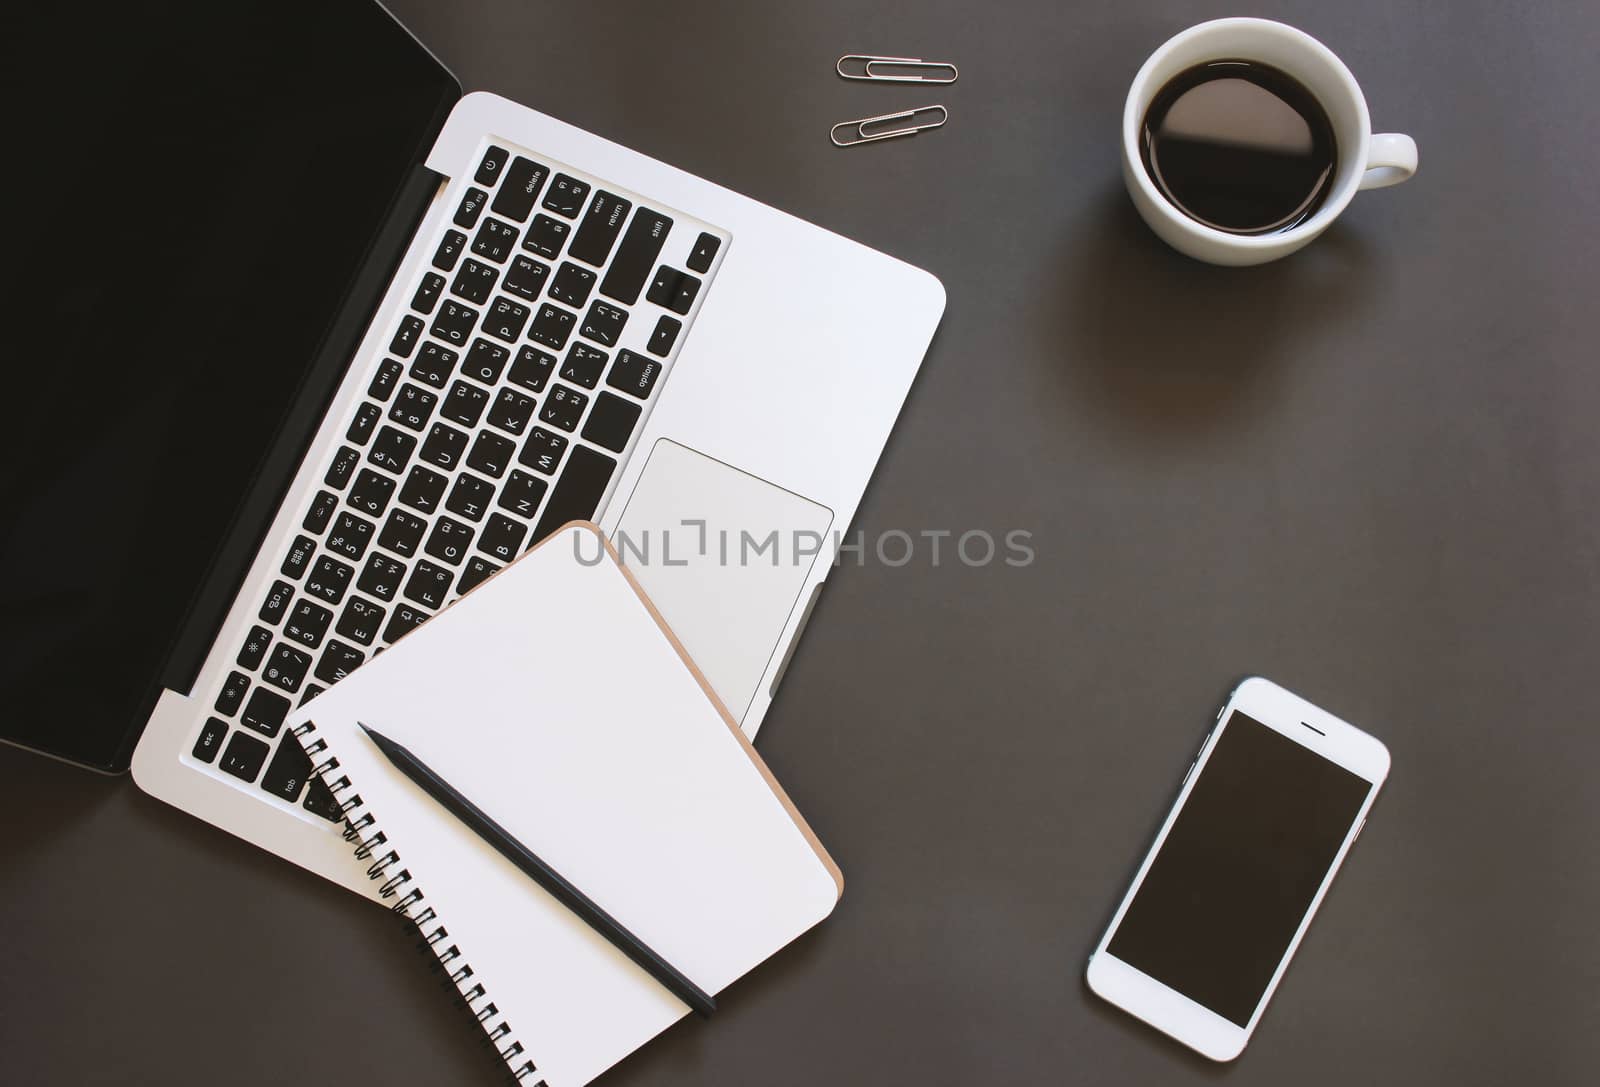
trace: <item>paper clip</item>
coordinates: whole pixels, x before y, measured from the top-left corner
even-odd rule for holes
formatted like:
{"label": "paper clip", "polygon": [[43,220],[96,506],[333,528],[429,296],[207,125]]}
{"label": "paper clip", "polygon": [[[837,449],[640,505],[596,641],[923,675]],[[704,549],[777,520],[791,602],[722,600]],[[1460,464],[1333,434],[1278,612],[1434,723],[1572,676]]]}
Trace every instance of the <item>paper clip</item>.
{"label": "paper clip", "polygon": [[[922,83],[945,84],[954,83],[958,77],[958,71],[955,65],[947,62],[931,62],[916,58],[863,55],[844,55],[836,63],[836,72],[845,79],[900,83]],[[880,74],[874,67],[902,68],[916,68],[942,74]],[[852,71],[846,71],[847,61]]]}
{"label": "paper clip", "polygon": [[[915,134],[922,130],[940,127],[945,124],[949,113],[943,105],[932,105],[899,112],[840,122],[830,129],[830,139],[838,147],[848,147],[862,143]],[[891,123],[910,120],[910,124],[879,132],[869,130],[869,126]],[[918,123],[918,115],[935,113],[939,119]],[[854,134],[842,140],[839,135],[840,129],[852,129]]]}

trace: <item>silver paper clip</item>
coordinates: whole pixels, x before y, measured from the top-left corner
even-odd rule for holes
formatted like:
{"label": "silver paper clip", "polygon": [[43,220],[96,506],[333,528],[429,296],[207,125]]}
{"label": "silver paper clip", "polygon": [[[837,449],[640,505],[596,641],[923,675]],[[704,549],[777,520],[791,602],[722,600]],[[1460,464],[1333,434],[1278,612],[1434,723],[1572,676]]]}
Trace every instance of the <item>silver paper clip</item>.
{"label": "silver paper clip", "polygon": [[[918,83],[951,84],[958,79],[958,71],[955,65],[947,62],[931,62],[916,58],[864,55],[844,55],[836,63],[836,72],[845,79],[900,83]],[[874,70],[879,67],[897,69],[921,69],[930,74],[887,74]]]}
{"label": "silver paper clip", "polygon": [[[948,113],[944,105],[933,105],[860,119],[840,122],[830,129],[830,139],[836,146],[845,147],[873,141],[914,134],[922,130],[940,127],[947,121]],[[912,123],[882,131],[873,131],[871,127],[907,121]],[[853,134],[841,140],[840,129],[853,129]],[[929,115],[929,120],[919,123],[919,115]],[[938,120],[931,119],[935,113]]]}

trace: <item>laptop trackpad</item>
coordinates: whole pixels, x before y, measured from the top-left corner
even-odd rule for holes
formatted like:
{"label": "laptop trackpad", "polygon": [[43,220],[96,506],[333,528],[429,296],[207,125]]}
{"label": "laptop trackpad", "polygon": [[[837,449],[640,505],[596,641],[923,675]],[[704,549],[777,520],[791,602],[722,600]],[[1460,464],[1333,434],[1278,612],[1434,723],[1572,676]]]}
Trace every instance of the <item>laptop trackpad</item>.
{"label": "laptop trackpad", "polygon": [[619,554],[733,716],[742,721],[772,657],[833,519],[830,509],[667,439],[657,441],[611,539]]}

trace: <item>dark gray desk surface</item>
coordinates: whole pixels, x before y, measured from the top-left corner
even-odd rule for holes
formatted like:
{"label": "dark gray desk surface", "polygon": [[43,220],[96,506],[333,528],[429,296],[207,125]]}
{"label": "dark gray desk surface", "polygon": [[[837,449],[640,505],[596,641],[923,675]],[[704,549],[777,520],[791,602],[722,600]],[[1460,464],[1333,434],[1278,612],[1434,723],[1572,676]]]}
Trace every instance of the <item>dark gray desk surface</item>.
{"label": "dark gray desk surface", "polygon": [[[1223,271],[1179,259],[1144,230],[1121,191],[1116,144],[1123,92],[1142,58],[1172,32],[1230,5],[1014,3],[391,3],[459,75],[933,270],[950,292],[944,322],[855,523],[862,530],[1029,530],[1038,558],[1026,569],[939,564],[845,566],[833,575],[760,738],[760,748],[847,873],[847,892],[831,921],[727,993],[713,1022],[686,1021],[603,1080],[605,1084],[1269,1084],[1590,1082],[1600,1062],[1595,673],[1600,657],[1600,358],[1595,335],[1600,159],[1593,108],[1600,10],[1581,4],[1258,3],[1248,8],[1303,26],[1340,53],[1364,85],[1377,126],[1415,136],[1422,172],[1404,188],[1360,195],[1329,237],[1285,264]],[[0,1079],[17,1084],[493,1083],[492,1070],[405,939],[376,909],[116,782],[0,750]],[[1393,778],[1248,1051],[1234,1067],[1213,1067],[1098,1002],[1080,981],[1085,962],[1219,700],[1248,672],[1273,677],[1383,737],[1394,754]],[[830,66],[846,50],[920,54],[961,64],[953,88],[872,87],[838,81]],[[951,109],[945,130],[849,152],[827,144],[831,122],[936,100]]]}

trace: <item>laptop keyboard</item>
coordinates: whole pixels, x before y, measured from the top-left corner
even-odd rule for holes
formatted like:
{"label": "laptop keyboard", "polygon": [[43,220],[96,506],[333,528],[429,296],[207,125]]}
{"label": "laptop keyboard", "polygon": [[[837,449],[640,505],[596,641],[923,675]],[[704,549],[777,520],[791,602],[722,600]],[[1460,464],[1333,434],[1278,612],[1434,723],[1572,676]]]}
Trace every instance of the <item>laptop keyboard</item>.
{"label": "laptop keyboard", "polygon": [[725,233],[582,173],[491,144],[441,233],[358,403],[342,424],[343,440],[317,472],[320,479],[228,674],[216,692],[190,751],[193,758],[260,789],[263,795],[338,822],[338,802],[316,779],[301,746],[281,728],[292,708],[313,698],[563,524],[593,516],[624,461],[707,289]]}

